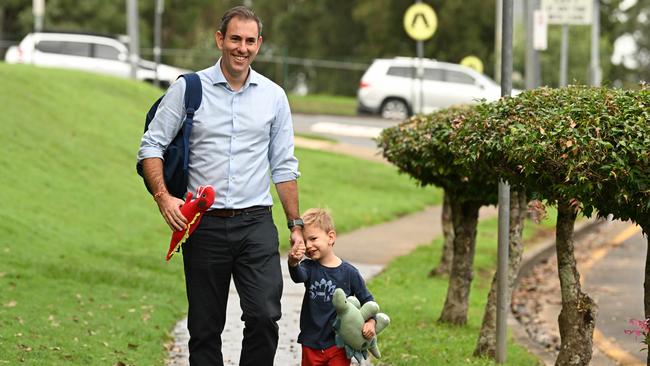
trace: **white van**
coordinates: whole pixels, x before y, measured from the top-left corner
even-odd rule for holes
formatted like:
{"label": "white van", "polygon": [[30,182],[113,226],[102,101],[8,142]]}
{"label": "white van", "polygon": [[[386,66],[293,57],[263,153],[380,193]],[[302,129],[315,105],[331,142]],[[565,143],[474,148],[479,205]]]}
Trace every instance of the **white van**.
{"label": "white van", "polygon": [[[379,114],[385,118],[403,119],[415,113],[430,113],[438,109],[458,104],[476,103],[480,98],[492,101],[500,98],[500,86],[490,78],[470,68],[457,64],[436,61],[429,59],[422,59],[423,74],[421,83],[418,73],[420,62],[419,58],[401,57],[390,59],[376,59],[366,71],[361,79],[357,95],[359,113]],[[418,110],[422,99],[422,111]]]}
{"label": "white van", "polygon": [[[125,43],[114,37],[100,35],[59,32],[38,32],[27,34],[17,46],[10,46],[5,55],[5,62],[10,63],[19,63],[32,64],[38,66],[74,69],[126,78],[130,77],[131,67],[128,57],[128,49]],[[191,71],[165,65],[159,63],[157,71],[161,86],[166,87],[180,75]],[[155,63],[144,60],[139,60],[136,75],[137,80],[153,82],[155,76]]]}

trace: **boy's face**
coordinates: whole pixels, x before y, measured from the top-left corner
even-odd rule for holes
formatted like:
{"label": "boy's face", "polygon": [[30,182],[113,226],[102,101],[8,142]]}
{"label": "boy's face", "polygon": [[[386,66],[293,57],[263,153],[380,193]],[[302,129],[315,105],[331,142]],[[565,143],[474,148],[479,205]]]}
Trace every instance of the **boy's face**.
{"label": "boy's face", "polygon": [[313,260],[318,261],[328,258],[333,255],[333,247],[336,237],[335,231],[327,232],[318,226],[314,225],[306,224],[303,230],[303,235],[306,247],[306,256]]}

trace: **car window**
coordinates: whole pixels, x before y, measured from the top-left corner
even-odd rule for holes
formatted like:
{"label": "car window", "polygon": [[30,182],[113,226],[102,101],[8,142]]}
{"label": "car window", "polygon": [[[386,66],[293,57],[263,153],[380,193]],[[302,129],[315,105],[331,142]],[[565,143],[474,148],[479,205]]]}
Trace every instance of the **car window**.
{"label": "car window", "polygon": [[61,53],[62,47],[62,42],[58,41],[40,41],[42,42],[38,42],[35,46],[35,49],[41,52],[50,53]]}
{"label": "car window", "polygon": [[90,57],[90,45],[87,43],[76,42],[58,41],[41,41],[35,46],[37,50],[42,52],[51,53],[71,55],[78,56]]}
{"label": "car window", "polygon": [[424,79],[428,80],[437,81],[444,81],[445,79],[443,70],[434,68],[426,68],[424,71]]}
{"label": "car window", "polygon": [[100,44],[94,44],[93,51],[93,57],[112,60],[118,60],[119,52],[116,48],[111,46]]}
{"label": "car window", "polygon": [[408,78],[413,78],[417,75],[415,67],[401,66],[392,66],[387,70],[387,75]]}
{"label": "car window", "polygon": [[462,72],[450,70],[446,70],[446,80],[447,82],[464,84],[468,84],[472,85],[475,84],[475,79],[471,76]]}

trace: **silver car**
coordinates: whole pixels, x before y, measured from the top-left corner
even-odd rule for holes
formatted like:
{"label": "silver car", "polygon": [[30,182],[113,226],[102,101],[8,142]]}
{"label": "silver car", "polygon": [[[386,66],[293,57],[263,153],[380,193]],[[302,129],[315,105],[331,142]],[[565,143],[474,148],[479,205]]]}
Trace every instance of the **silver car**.
{"label": "silver car", "polygon": [[[19,63],[32,64],[38,66],[74,69],[126,78],[130,77],[131,67],[128,57],[128,49],[125,43],[118,38],[101,35],[59,32],[38,32],[27,34],[19,44],[8,49],[5,55],[5,62],[10,63]],[[190,71],[163,64],[158,64],[158,77],[163,87],[167,86],[176,79],[179,75]],[[156,72],[155,62],[139,59],[136,74],[138,80],[150,82],[154,80]]]}
{"label": "silver car", "polygon": [[[421,59],[405,57],[397,57],[392,59],[376,59],[366,71],[361,79],[357,95],[359,113],[380,114],[383,118],[403,119],[415,113],[430,113],[438,109],[458,104],[476,103],[479,99],[496,100],[500,98],[500,86],[488,77],[470,68],[457,64],[436,61],[429,59]],[[421,79],[418,74],[420,68],[423,72]]]}

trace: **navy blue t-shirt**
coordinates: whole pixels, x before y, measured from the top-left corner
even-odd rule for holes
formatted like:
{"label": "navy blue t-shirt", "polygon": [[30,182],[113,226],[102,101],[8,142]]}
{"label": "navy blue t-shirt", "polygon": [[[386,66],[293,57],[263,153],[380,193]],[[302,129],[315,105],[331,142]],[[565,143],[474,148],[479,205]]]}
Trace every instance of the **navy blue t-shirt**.
{"label": "navy blue t-shirt", "polygon": [[335,334],[333,328],[333,323],[336,317],[336,313],[332,301],[334,290],[341,287],[347,296],[355,295],[362,305],[369,301],[373,301],[373,297],[368,290],[362,277],[357,269],[345,260],[337,267],[332,268],[323,266],[319,263],[310,259],[305,259],[295,267],[289,266],[289,272],[292,279],[295,283],[304,283],[306,289],[302,304],[300,320],[300,333],[297,341],[305,346],[317,349],[324,349],[335,345]]}

